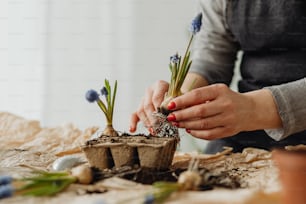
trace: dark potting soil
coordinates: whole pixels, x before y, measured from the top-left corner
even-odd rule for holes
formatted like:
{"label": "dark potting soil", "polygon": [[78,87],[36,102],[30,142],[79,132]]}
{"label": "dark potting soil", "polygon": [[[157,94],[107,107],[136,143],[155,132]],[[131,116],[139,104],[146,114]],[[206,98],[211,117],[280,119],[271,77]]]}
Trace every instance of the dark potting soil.
{"label": "dark potting soil", "polygon": [[[138,167],[133,167],[125,166],[120,168],[106,169],[102,171],[95,168],[93,168],[94,176],[95,180],[94,182],[115,176],[133,181],[144,184],[152,184],[158,181],[177,182],[179,175],[187,169],[171,169],[162,171],[158,171],[150,169],[146,169]],[[199,190],[210,190],[216,187],[220,187],[232,189],[240,188],[240,182],[238,178],[231,176],[226,172],[222,172],[218,174],[213,174],[206,169],[202,168],[198,170],[203,179],[202,183],[199,187]]]}
{"label": "dark potting soil", "polygon": [[85,145],[88,146],[104,143],[117,143],[122,142],[127,143],[125,142],[143,143],[154,144],[158,139],[160,143],[160,140],[169,140],[169,138],[163,138],[154,136],[150,134],[149,135],[143,134],[134,134],[134,135],[127,133],[122,133],[121,135],[117,136],[116,137],[102,134],[97,138],[86,141]]}

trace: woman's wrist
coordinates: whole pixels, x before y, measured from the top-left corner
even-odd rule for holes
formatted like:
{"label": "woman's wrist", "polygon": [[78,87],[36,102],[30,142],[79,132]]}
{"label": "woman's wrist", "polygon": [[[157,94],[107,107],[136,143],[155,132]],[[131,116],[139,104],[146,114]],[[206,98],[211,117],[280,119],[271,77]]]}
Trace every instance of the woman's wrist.
{"label": "woman's wrist", "polygon": [[267,129],[281,128],[282,126],[282,122],[280,117],[278,111],[277,107],[271,92],[267,89],[260,89],[262,90],[258,90],[245,93],[243,94],[246,96],[251,100],[252,107],[250,107],[252,113],[252,117],[250,121],[251,121],[247,128],[248,131],[252,130]]}

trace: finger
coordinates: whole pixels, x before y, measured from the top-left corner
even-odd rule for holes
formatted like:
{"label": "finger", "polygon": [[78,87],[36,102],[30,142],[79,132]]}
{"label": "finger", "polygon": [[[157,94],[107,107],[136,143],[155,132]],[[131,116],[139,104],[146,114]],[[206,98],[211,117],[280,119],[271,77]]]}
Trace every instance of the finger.
{"label": "finger", "polygon": [[218,139],[230,136],[232,135],[227,134],[226,128],[224,127],[217,127],[212,129],[206,130],[188,130],[188,133],[195,137],[200,139],[211,140]]}
{"label": "finger", "polygon": [[152,102],[155,110],[157,110],[158,106],[159,108],[162,102],[163,102],[165,93],[168,91],[169,85],[167,82],[163,81],[158,81],[156,85],[154,87],[152,98]]}
{"label": "finger", "polygon": [[[143,102],[143,109],[147,119],[149,123],[149,126],[151,126],[154,122],[155,121],[153,115],[153,111],[154,113],[156,109],[154,107],[152,101],[152,97],[153,93],[152,89],[148,89],[145,95]],[[148,125],[147,123],[146,125]]]}
{"label": "finger", "polygon": [[175,111],[171,114],[175,115],[176,121],[192,120],[193,119],[199,118],[208,117],[220,114],[223,110],[223,105],[216,101],[209,101],[202,104],[200,104],[176,111]]}
{"label": "finger", "polygon": [[137,111],[137,115],[140,120],[144,123],[145,127],[149,127],[151,126],[150,121],[145,111],[144,103],[145,99],[144,97],[141,101],[141,102]]}
{"label": "finger", "polygon": [[154,124],[155,123],[155,119],[153,115],[153,114],[155,111],[155,110],[152,104],[145,106],[145,112],[144,112],[146,116],[146,127],[151,127],[153,123]]}
{"label": "finger", "polygon": [[130,122],[130,127],[129,131],[133,133],[134,132],[137,130],[137,125],[140,119],[138,118],[140,117],[138,117],[136,112],[135,112],[131,115]]}
{"label": "finger", "polygon": [[170,102],[175,102],[175,108],[176,110],[185,108],[191,106],[204,103],[207,101],[211,101],[217,98],[219,89],[221,88],[225,88],[226,86],[227,85],[219,84],[216,84],[212,85],[195,89],[182,95],[178,97],[177,97]]}
{"label": "finger", "polygon": [[151,126],[151,124],[149,119],[145,113],[146,112],[141,112],[137,113],[137,114],[139,118],[143,123],[146,128],[152,127]]}
{"label": "finger", "polygon": [[218,127],[224,126],[225,121],[223,120],[223,116],[220,114],[217,115],[205,118],[199,118],[199,119],[183,121],[177,122],[179,127],[182,128],[193,130],[205,130],[212,129]]}

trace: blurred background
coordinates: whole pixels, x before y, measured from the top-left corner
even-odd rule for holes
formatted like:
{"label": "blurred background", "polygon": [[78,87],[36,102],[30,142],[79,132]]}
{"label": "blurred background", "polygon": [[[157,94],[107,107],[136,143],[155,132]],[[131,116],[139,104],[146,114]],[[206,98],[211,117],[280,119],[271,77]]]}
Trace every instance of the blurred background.
{"label": "blurred background", "polygon": [[[0,0],[0,86],[1,94],[0,107],[1,111],[10,112],[28,119],[40,120],[42,127],[51,127],[71,122],[81,129],[96,125],[104,128],[105,122],[104,116],[96,104],[89,104],[85,99],[85,92],[89,89],[101,89],[105,78],[110,79],[111,86],[118,79],[118,87],[114,120],[114,127],[121,131],[128,131],[130,114],[135,111],[147,87],[159,79],[168,81],[170,74],[168,67],[169,57],[177,52],[182,55],[186,47],[189,37],[188,29],[190,21],[196,14],[196,0],[191,1],[183,0],[156,0],[152,1],[138,0]],[[182,132],[181,150],[186,151],[201,150],[205,146],[205,141],[196,140]],[[147,133],[146,129],[140,123],[138,131]]]}

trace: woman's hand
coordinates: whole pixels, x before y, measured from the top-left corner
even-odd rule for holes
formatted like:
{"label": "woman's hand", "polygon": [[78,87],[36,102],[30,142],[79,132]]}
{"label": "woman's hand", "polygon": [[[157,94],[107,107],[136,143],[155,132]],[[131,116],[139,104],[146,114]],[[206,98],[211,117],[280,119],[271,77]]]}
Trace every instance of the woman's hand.
{"label": "woman's hand", "polygon": [[165,93],[168,91],[169,84],[167,82],[160,80],[151,86],[146,90],[145,95],[142,99],[140,104],[136,112],[135,112],[131,115],[130,124],[130,132],[135,132],[137,128],[137,123],[141,120],[144,124],[149,130],[152,133],[153,130],[151,128],[154,123],[154,118],[152,117],[152,113],[156,111],[157,109],[161,104],[164,98]]}
{"label": "woman's hand", "polygon": [[275,128],[281,127],[281,120],[278,114],[274,100],[269,90],[264,89],[242,94],[233,91],[223,84],[216,84],[196,89],[174,99],[169,103],[168,108],[174,110],[168,117],[168,120],[180,128],[185,128],[187,132],[195,137],[209,140],[231,136],[236,134],[241,131],[249,131],[258,129]]}

